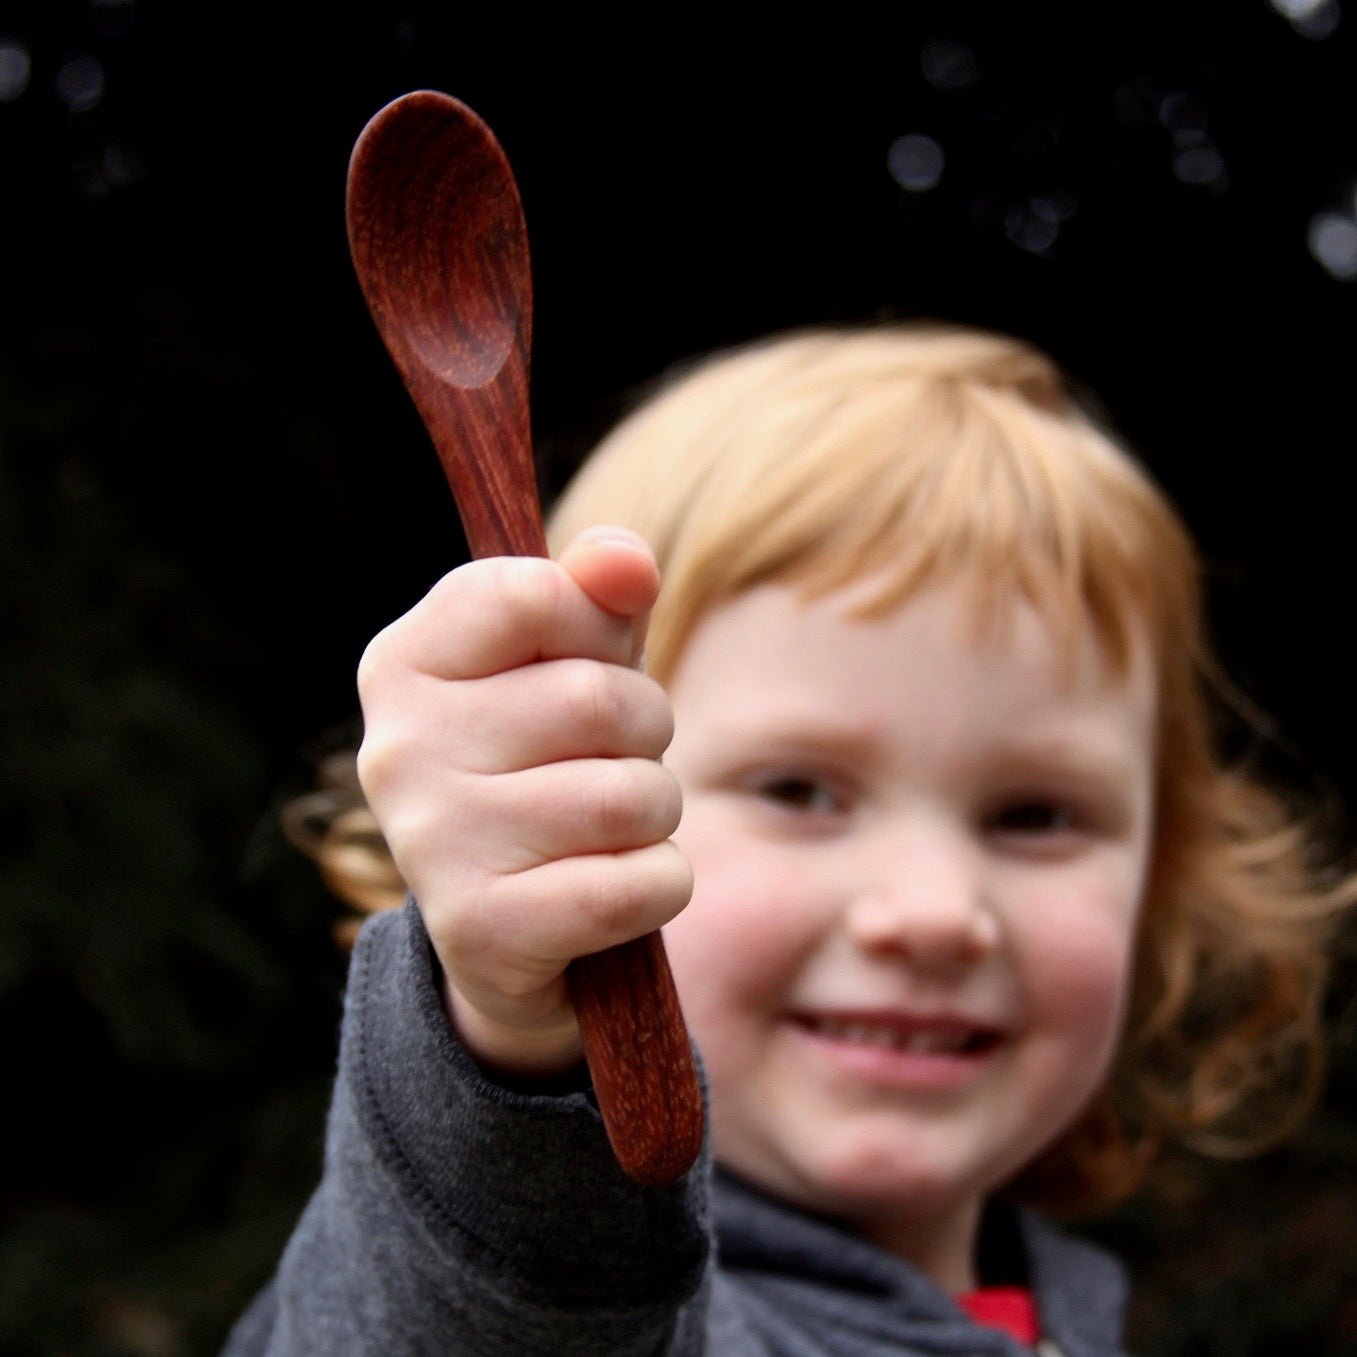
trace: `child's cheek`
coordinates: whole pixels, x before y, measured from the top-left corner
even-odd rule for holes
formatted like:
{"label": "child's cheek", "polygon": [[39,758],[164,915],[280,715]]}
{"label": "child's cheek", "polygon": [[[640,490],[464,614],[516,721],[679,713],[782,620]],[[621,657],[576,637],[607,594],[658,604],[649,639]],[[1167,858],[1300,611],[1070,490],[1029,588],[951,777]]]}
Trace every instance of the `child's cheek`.
{"label": "child's cheek", "polygon": [[806,900],[806,882],[784,864],[772,864],[744,847],[691,833],[677,837],[693,863],[695,884],[692,902],[663,932],[685,1015],[704,1051],[730,1033],[724,1030],[740,1023],[775,1021],[794,979],[820,941],[820,914]]}
{"label": "child's cheek", "polygon": [[1083,1048],[1085,1058],[1094,1064],[1110,1061],[1124,1020],[1139,914],[1138,892],[1134,882],[1103,879],[1074,891],[1062,902],[1065,907],[1044,910],[1044,926],[1027,930],[1016,942],[1025,955],[1015,963],[1031,1011],[1041,1026],[1062,1034]]}

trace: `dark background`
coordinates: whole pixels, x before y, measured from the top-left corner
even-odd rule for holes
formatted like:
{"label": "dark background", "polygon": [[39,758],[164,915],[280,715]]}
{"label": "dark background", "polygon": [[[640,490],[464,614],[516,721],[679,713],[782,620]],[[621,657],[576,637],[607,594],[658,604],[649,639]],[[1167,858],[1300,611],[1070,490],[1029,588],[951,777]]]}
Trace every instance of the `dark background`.
{"label": "dark background", "polygon": [[[7,1153],[0,1255],[0,1352],[188,1355],[215,1352],[230,1319],[267,1274],[315,1178],[344,967],[329,938],[337,910],[277,829],[277,807],[309,784],[319,754],[353,736],[353,669],[366,639],[461,558],[464,549],[436,462],[369,322],[348,264],[341,206],[347,155],[365,120],[392,96],[423,85],[457,93],[495,127],[518,174],[533,242],[537,298],[534,409],[545,485],[555,487],[633,387],[679,358],[786,326],[890,316],[941,316],[1018,331],[1048,348],[1090,387],[1180,505],[1208,556],[1217,641],[1234,675],[1286,735],[1249,746],[1266,771],[1321,805],[1335,845],[1351,843],[1357,728],[1348,711],[1353,339],[1357,295],[1357,16],[1332,1],[1292,20],[1264,1],[1088,6],[914,6],[888,23],[843,5],[795,25],[780,11],[625,10],[616,22],[483,16],[446,3],[245,6],[39,0],[0,7],[0,1003],[6,1042]],[[1324,1113],[1297,1146],[1247,1167],[1173,1168],[1157,1193],[1095,1228],[1128,1256],[1138,1279],[1136,1346],[1145,1354],[1357,1353],[1357,1075],[1348,966],[1334,1004],[1336,1068]],[[898,138],[922,135],[943,151],[934,187],[901,187]],[[1311,247],[1325,221],[1330,265]]]}

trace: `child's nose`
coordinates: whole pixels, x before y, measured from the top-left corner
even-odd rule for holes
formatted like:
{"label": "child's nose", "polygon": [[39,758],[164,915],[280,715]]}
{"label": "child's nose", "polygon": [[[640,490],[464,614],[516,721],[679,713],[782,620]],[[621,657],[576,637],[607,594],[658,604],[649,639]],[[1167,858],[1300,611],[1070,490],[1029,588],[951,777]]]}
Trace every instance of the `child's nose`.
{"label": "child's nose", "polygon": [[999,940],[999,924],[987,892],[980,855],[967,843],[964,833],[927,821],[884,834],[870,855],[873,865],[858,877],[845,924],[854,943],[868,952],[896,955],[921,968],[950,969],[972,965],[991,952]]}

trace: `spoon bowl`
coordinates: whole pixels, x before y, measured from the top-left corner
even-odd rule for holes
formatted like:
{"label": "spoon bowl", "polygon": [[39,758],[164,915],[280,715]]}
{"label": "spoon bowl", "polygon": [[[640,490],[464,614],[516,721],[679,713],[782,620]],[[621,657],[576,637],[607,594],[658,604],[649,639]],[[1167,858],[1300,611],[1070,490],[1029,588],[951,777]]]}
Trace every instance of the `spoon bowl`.
{"label": "spoon bowl", "polygon": [[536,496],[529,417],[528,374],[532,324],[532,292],[527,236],[517,187],[502,149],[482,120],[462,103],[434,91],[417,91],[393,102],[371,119],[354,148],[347,178],[347,221],[353,261],[369,310],[430,434],[456,498],[473,555],[547,555]]}

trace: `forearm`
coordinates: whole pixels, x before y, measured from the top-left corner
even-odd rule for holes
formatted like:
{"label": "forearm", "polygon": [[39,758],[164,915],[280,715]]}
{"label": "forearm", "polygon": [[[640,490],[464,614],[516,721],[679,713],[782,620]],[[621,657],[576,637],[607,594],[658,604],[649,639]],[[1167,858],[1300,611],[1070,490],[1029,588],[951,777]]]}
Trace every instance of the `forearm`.
{"label": "forearm", "polygon": [[587,1093],[548,1097],[515,1093],[487,1080],[457,1045],[439,1001],[437,975],[419,917],[410,909],[370,924],[355,952],[324,1177],[279,1267],[268,1343],[228,1348],[230,1354],[366,1353],[617,1354],[669,1352],[680,1314],[698,1290],[708,1255],[705,1182],[700,1171],[669,1190],[639,1188],[618,1171]]}

